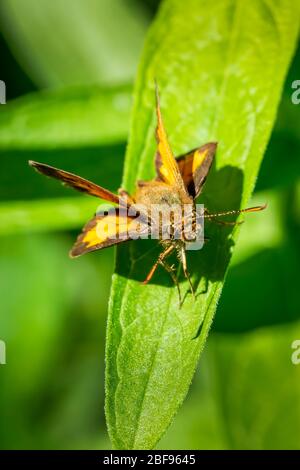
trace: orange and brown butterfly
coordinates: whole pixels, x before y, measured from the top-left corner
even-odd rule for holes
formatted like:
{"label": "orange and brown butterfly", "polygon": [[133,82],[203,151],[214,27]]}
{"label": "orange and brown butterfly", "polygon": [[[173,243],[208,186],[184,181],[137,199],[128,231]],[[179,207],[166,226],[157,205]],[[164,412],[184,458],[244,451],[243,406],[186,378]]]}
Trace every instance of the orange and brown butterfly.
{"label": "orange and brown butterfly", "polygon": [[[130,233],[134,230],[140,234],[148,234],[152,219],[148,217],[151,206],[162,204],[172,207],[176,204],[182,207],[188,204],[194,208],[196,199],[202,191],[207,176],[211,167],[218,144],[214,142],[207,143],[175,159],[171,149],[163,123],[157,87],[156,88],[156,106],[157,124],[156,131],[157,149],[155,157],[156,178],[150,181],[138,181],[135,194],[131,196],[124,190],[120,188],[118,196],[94,183],[68,172],[37,162],[29,161],[30,165],[44,175],[58,179],[64,184],[84,193],[100,198],[117,206],[106,213],[96,215],[87,223],[70,252],[70,257],[76,257],[86,253],[108,247],[131,239]],[[179,284],[173,268],[167,262],[168,256],[175,251],[182,265],[184,275],[189,282],[191,291],[194,296],[193,286],[187,269],[186,252],[186,246],[188,242],[184,234],[175,240],[171,232],[169,238],[159,239],[164,248],[144,281],[144,285],[150,281],[158,266],[162,265],[170,274],[178,289],[179,297],[181,303]],[[263,210],[266,206],[258,206],[245,209],[211,214],[205,209],[204,217],[211,219],[224,215],[236,214]],[[149,208],[136,218],[137,211],[131,209],[142,207]],[[235,224],[230,222],[218,221],[223,224]],[[158,231],[161,235],[161,226]]]}

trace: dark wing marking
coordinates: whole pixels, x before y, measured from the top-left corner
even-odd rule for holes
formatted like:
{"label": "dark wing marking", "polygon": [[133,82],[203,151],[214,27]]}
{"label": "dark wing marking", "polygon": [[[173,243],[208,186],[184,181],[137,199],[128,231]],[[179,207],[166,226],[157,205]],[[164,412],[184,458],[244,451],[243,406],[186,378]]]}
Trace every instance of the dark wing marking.
{"label": "dark wing marking", "polygon": [[208,143],[185,154],[180,156],[176,159],[181,175],[190,195],[195,199],[200,194],[204,185],[207,176],[211,167],[218,143],[211,142],[213,143]]}

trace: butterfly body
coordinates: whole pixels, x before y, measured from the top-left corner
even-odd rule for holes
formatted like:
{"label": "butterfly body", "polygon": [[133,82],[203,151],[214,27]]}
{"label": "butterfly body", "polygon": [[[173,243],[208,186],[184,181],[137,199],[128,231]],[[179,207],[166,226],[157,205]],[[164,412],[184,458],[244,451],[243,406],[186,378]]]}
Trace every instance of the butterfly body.
{"label": "butterfly body", "polygon": [[[173,188],[164,183],[155,181],[151,181],[147,182],[139,182],[137,190],[135,197],[137,203],[147,205],[150,209],[153,204],[165,204],[169,206],[176,204],[183,204],[180,192],[175,188]],[[193,201],[190,197],[185,203],[192,203]]]}

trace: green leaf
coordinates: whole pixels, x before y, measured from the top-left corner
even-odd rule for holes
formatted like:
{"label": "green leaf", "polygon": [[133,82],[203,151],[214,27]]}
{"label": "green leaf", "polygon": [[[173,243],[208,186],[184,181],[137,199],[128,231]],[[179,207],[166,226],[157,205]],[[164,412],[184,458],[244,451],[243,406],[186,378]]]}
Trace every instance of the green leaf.
{"label": "green leaf", "polygon": [[76,85],[102,83],[120,83],[133,78],[139,54],[149,20],[149,14],[137,3],[129,8],[124,0],[51,0],[29,0],[25,3],[21,0],[2,0],[0,5],[1,19],[1,28],[18,59],[29,75],[38,85],[49,86]]}
{"label": "green leaf", "polygon": [[126,140],[129,126],[129,113],[131,101],[131,87],[126,85],[110,87],[70,87],[54,92],[44,92],[34,93],[10,102],[0,108],[0,149],[38,149],[73,148],[85,146],[115,144]]}
{"label": "green leaf", "polygon": [[[298,11],[291,0],[272,0],[267,3],[257,0],[250,2],[231,0],[215,3],[204,0],[165,0],[147,38],[137,80],[130,140],[126,161],[123,186],[133,192],[136,179],[148,179],[154,176],[155,129],[154,95],[154,78],[159,84],[163,117],[173,151],[179,154],[205,142],[217,140],[219,144],[216,161],[207,182],[204,201],[210,210],[238,207],[247,203],[253,189],[261,160],[273,125],[283,83],[293,52],[298,32]],[[206,228],[211,240],[201,252],[189,252],[189,269],[197,286],[197,298],[195,302],[188,293],[185,297],[183,308],[179,309],[176,289],[172,285],[167,274],[160,270],[147,288],[140,283],[154,262],[158,251],[148,251],[154,245],[143,240],[119,247],[113,283],[107,334],[106,411],[110,436],[114,447],[121,449],[153,448],[167,428],[186,394],[212,321],[230,258],[232,246],[236,241],[238,232],[211,226]],[[181,289],[187,293],[188,287],[181,277]],[[252,216],[263,217],[263,213]]]}
{"label": "green leaf", "polygon": [[180,409],[176,417],[166,434],[158,444],[158,449],[176,449],[181,450],[186,449],[209,450],[214,449],[219,450],[228,448],[227,436],[224,430],[223,416],[219,412],[218,390],[216,385],[214,352],[210,345],[213,341],[213,333],[209,338],[208,343],[201,358],[201,366],[196,373],[189,393],[184,404]]}

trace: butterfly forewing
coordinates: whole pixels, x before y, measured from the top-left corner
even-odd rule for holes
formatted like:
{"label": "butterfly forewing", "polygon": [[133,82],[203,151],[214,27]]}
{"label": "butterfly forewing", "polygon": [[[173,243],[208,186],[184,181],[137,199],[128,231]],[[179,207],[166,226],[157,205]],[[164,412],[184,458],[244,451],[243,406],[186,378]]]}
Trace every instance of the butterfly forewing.
{"label": "butterfly forewing", "polygon": [[56,179],[61,181],[62,183],[79,191],[105,200],[114,203],[119,204],[119,197],[108,190],[87,180],[83,178],[73,174],[42,163],[31,161],[28,163],[39,172],[45,175]]}
{"label": "butterfly forewing", "polygon": [[184,195],[188,195],[177,164],[168,141],[167,135],[163,124],[157,88],[156,89],[156,103],[157,125],[156,130],[157,150],[155,162],[156,169],[158,177],[163,181],[171,186],[175,187],[178,190]]}

